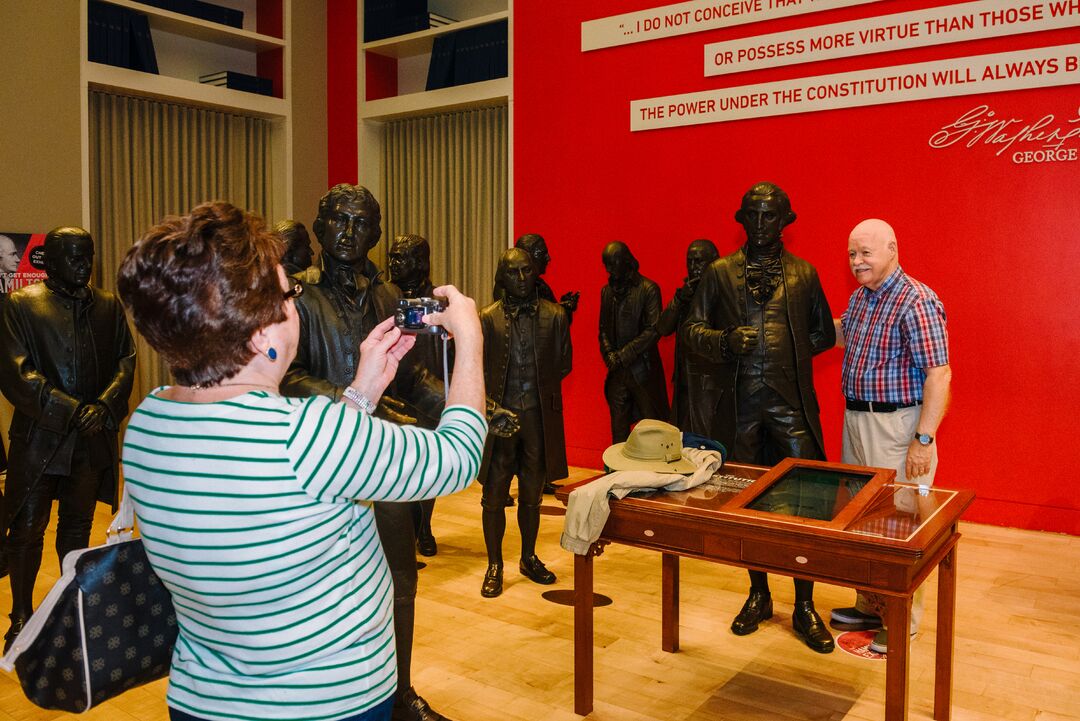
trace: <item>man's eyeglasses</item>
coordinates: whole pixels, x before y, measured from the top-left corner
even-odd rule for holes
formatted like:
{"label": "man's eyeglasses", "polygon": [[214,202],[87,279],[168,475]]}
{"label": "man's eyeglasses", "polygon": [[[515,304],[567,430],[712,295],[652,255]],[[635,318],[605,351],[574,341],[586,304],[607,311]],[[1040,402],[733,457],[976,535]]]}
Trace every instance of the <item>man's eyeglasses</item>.
{"label": "man's eyeglasses", "polygon": [[300,283],[295,283],[289,290],[284,292],[283,296],[284,300],[295,299],[303,294],[303,285]]}

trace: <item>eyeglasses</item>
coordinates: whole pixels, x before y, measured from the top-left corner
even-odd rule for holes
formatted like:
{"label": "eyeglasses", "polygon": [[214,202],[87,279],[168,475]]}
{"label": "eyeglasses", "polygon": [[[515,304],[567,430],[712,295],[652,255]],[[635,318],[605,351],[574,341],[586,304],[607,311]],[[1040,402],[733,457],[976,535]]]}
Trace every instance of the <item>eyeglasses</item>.
{"label": "eyeglasses", "polygon": [[289,290],[284,292],[283,297],[284,300],[294,299],[302,295],[304,289],[302,283],[295,283]]}

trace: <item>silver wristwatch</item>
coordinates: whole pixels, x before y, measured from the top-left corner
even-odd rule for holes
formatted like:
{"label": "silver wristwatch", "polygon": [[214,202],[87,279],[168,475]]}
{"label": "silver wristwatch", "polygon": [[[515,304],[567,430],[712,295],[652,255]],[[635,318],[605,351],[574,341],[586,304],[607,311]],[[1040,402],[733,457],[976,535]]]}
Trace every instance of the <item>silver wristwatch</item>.
{"label": "silver wristwatch", "polygon": [[346,386],[342,392],[342,396],[356,404],[361,411],[371,416],[376,409],[376,405],[371,401],[362,393],[356,389],[350,386]]}

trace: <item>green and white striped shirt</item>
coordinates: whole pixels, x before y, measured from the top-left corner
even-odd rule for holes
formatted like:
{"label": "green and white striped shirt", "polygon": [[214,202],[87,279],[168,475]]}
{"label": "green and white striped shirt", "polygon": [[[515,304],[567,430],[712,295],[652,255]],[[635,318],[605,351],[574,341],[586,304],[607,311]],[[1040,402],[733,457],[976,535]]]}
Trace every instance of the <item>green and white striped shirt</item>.
{"label": "green and white striped shirt", "polygon": [[161,398],[159,388],[146,397],[131,417],[123,447],[124,474],[151,564],[172,594],[179,625],[168,691],[168,705],[214,721],[294,719],[331,721],[357,714],[385,700],[396,688],[396,671],[392,615],[392,583],[369,504],[354,501],[413,501],[464,489],[478,473],[487,426],[483,416],[464,406],[447,407],[436,431],[399,426],[373,418],[321,396],[299,399],[253,391],[227,401],[204,404],[182,403]]}

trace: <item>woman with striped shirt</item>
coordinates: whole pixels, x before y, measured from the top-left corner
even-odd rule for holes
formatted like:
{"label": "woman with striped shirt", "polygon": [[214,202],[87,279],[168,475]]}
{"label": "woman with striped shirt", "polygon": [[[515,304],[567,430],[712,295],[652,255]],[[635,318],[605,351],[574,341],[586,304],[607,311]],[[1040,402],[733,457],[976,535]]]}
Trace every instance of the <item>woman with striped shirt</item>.
{"label": "woman with striped shirt", "polygon": [[131,417],[123,447],[124,475],[150,562],[172,594],[179,624],[167,698],[171,719],[371,721],[389,719],[396,679],[392,615],[392,584],[368,501],[414,501],[460,491],[477,475],[486,431],[480,330],[474,302],[449,285],[435,291],[449,300],[445,311],[425,318],[454,334],[458,352],[445,412],[435,431],[392,425],[369,415],[415,340],[385,321],[360,345],[361,363],[342,404],[320,397],[282,398],[277,389],[296,352],[300,325],[292,299],[303,289],[290,286],[280,265],[283,248],[259,218],[224,203],[206,203],[184,217],[166,217],[133,246],[120,267],[117,287],[137,329],[167,362],[177,384],[152,391]]}

